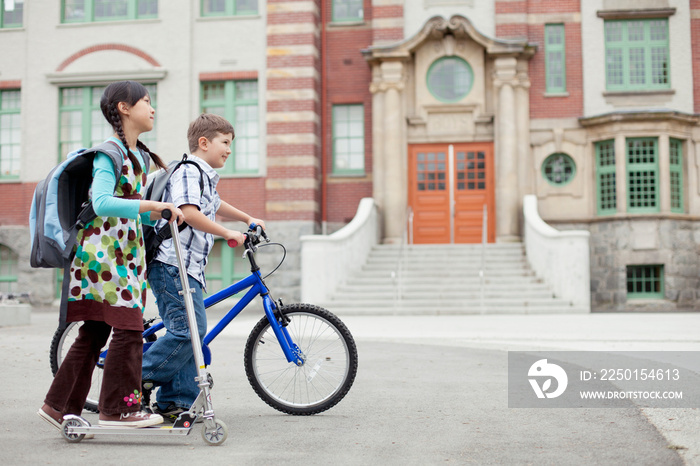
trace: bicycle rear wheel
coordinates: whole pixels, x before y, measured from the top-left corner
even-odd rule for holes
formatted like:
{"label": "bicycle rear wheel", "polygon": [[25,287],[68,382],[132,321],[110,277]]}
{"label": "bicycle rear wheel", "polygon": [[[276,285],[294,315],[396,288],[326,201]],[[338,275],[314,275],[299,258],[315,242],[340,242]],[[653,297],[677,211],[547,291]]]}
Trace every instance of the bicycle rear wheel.
{"label": "bicycle rear wheel", "polygon": [[345,397],[353,383],[357,372],[358,358],[355,342],[350,332],[338,317],[323,308],[307,304],[295,304],[282,307],[283,312],[291,321],[286,327],[293,341],[305,355],[305,362],[301,367],[287,361],[267,318],[263,318],[256,324],[247,341],[244,354],[244,361],[247,378],[257,395],[269,405],[282,412],[294,415],[310,415],[320,413],[334,406]]}
{"label": "bicycle rear wheel", "polygon": [[[51,342],[50,355],[50,361],[52,373],[55,376],[68,351],[77,337],[82,322],[69,322],[65,328],[59,327],[55,332]],[[103,366],[98,362],[92,376],[90,391],[86,400],[84,408],[89,411],[99,413],[98,407],[99,395],[102,383],[103,373]],[[109,344],[109,340],[103,349],[102,347],[101,354],[104,353]]]}
{"label": "bicycle rear wheel", "polygon": [[[68,351],[77,337],[82,322],[70,322],[63,328],[59,326],[53,336],[50,349],[50,362],[52,373],[55,376]],[[111,339],[111,334],[105,346],[100,350],[100,358],[93,372],[90,389],[84,408],[89,411],[98,413],[99,396],[103,379],[104,358]],[[156,340],[157,336],[154,334],[144,339],[144,342],[151,342]]]}

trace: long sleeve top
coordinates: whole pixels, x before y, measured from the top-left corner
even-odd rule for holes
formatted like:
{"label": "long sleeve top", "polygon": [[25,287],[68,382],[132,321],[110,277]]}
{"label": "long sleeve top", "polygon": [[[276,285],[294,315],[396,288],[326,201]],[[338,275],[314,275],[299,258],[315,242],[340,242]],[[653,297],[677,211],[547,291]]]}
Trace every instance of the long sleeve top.
{"label": "long sleeve top", "polygon": [[[113,163],[110,157],[102,153],[98,153],[94,159],[93,166],[92,199],[94,211],[99,216],[118,217],[123,218],[136,219],[140,214],[142,223],[150,225],[154,223],[150,219],[150,211],[139,214],[140,205],[140,201],[136,199],[125,199],[114,197],[114,188],[116,184]],[[135,156],[143,168],[144,162],[139,151],[131,151]],[[123,144],[116,138],[112,137],[111,140],[119,144],[122,150],[126,150]]]}

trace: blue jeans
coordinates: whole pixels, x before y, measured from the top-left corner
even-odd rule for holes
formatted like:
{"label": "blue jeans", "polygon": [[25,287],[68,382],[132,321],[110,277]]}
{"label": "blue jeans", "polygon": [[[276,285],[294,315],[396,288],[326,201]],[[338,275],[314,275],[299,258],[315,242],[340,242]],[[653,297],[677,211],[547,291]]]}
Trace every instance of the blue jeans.
{"label": "blue jeans", "polygon": [[[182,288],[178,267],[155,261],[149,265],[148,276],[149,283],[157,301],[158,310],[167,331],[165,335],[157,339],[143,355],[142,379],[151,381],[160,386],[155,400],[162,409],[166,408],[169,402],[186,409],[193,404],[199,392],[199,387],[195,380],[197,373],[191,341],[187,315],[183,296],[179,294]],[[206,333],[207,325],[201,284],[188,274],[189,286],[193,291],[192,295],[200,340]]]}

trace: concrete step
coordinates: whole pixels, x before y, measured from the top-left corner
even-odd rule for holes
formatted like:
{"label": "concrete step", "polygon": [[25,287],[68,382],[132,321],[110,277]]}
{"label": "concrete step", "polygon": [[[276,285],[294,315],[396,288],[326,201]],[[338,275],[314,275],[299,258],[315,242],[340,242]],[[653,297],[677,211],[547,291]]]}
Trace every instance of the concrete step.
{"label": "concrete step", "polygon": [[322,306],[339,316],[362,315],[456,315],[483,314],[565,314],[588,313],[587,309],[570,306],[549,307],[527,306],[484,306],[468,304],[460,306],[440,306],[434,305],[421,308],[413,308],[400,306],[336,306],[332,303],[327,303]]}
{"label": "concrete step", "polygon": [[[445,292],[464,293],[480,293],[482,289],[479,280],[475,280],[467,282],[463,282],[457,287],[451,283],[443,281],[437,282],[426,281],[402,282],[400,288],[403,292],[428,292],[441,293]],[[485,293],[504,294],[541,293],[544,292],[548,293],[552,290],[545,284],[537,282],[524,282],[498,283],[485,283],[483,289]],[[354,280],[338,287],[336,292],[351,292],[356,293],[363,290],[369,292],[394,291],[398,288],[394,281],[373,282],[368,280],[361,282]]]}
{"label": "concrete step", "polygon": [[483,305],[490,308],[499,307],[541,307],[545,308],[564,307],[570,307],[571,304],[567,301],[551,297],[543,298],[524,298],[492,297],[486,298],[482,301],[478,299],[423,298],[403,299],[374,299],[370,297],[358,296],[348,299],[337,299],[335,297],[326,303],[335,307],[378,307],[400,305],[401,308],[405,308],[458,307],[477,307]]}
{"label": "concrete step", "polygon": [[[365,278],[370,278],[393,277],[399,274],[403,278],[411,278],[434,277],[442,279],[479,277],[479,269],[457,269],[433,270],[424,268],[422,269],[412,269],[396,271],[383,269],[375,270],[371,269],[367,270],[363,269],[360,273],[360,277]],[[509,268],[507,269],[501,269],[485,270],[485,275],[492,279],[504,277],[534,277],[535,275],[533,271],[529,269],[515,269]]]}
{"label": "concrete step", "polygon": [[569,302],[556,298],[550,288],[539,279],[529,267],[522,243],[487,244],[482,250],[482,245],[379,245],[374,248],[360,271],[341,285],[327,302],[319,304],[340,315],[451,314],[526,314],[586,312],[586,310],[574,308]]}
{"label": "concrete step", "polygon": [[[400,298],[407,301],[416,300],[446,299],[451,300],[478,300],[482,298],[480,290],[476,289],[470,291],[440,290],[434,290],[426,289],[422,290],[406,289],[399,293],[391,289],[378,289],[346,288],[337,291],[333,297],[333,301],[351,301],[356,299],[361,296],[364,299],[391,300]],[[543,290],[524,290],[516,292],[508,292],[492,290],[485,290],[483,296],[486,299],[508,298],[525,300],[540,299],[548,300],[555,297],[550,290]]]}

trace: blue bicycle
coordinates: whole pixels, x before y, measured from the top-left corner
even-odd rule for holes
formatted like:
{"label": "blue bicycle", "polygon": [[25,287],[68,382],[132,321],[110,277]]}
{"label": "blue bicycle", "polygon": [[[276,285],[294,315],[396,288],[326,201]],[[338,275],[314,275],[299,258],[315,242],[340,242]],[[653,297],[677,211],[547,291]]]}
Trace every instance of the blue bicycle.
{"label": "blue bicycle", "polygon": [[[250,275],[205,299],[205,307],[209,307],[246,290],[244,295],[207,334],[202,343],[205,363],[208,367],[212,361],[209,345],[234,318],[257,296],[261,296],[265,316],[255,325],[246,342],[244,354],[245,371],[251,386],[261,399],[276,410],[293,415],[310,415],[322,412],[336,405],[349,391],[357,374],[358,360],[357,349],[351,333],[339,318],[327,310],[310,304],[298,304],[284,305],[280,300],[275,303],[264,280],[278,269],[287,253],[282,244],[270,242],[262,228],[253,226],[246,234],[244,252],[252,267]],[[74,322],[56,330],[51,343],[50,358],[52,371],[55,375],[66,353],[77,336],[80,323]],[[255,254],[260,246],[277,245],[285,252],[277,267],[263,278],[255,259]],[[84,408],[98,413],[98,403],[107,344],[101,354],[94,372],[91,390]],[[154,324],[155,318],[144,322],[144,353],[157,338],[157,332],[165,327],[161,321]]]}

